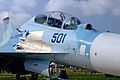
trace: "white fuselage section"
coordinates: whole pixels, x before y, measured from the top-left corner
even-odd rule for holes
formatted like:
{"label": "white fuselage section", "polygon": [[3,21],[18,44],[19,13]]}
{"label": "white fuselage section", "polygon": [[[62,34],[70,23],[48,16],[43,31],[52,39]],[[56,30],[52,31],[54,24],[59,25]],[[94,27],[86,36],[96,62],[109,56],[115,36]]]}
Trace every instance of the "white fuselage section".
{"label": "white fuselage section", "polygon": [[120,35],[111,33],[104,32],[106,33],[103,33],[97,36],[93,42],[92,47],[91,45],[90,56],[90,60],[92,65],[97,71],[107,73],[107,74],[118,75],[119,77],[120,73],[120,61],[119,63],[120,59]]}

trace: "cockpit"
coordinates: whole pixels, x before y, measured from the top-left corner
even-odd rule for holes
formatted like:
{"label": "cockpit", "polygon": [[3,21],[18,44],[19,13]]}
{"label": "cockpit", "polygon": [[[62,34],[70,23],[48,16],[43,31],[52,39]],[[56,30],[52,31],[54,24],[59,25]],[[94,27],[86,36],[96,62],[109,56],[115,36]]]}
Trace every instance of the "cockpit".
{"label": "cockpit", "polygon": [[48,12],[41,14],[37,15],[34,20],[35,22],[36,23],[46,25],[52,27],[64,29],[69,30],[76,30],[79,24],[81,24],[80,20],[77,18],[69,14],[63,12],[55,11],[50,11],[52,12]]}

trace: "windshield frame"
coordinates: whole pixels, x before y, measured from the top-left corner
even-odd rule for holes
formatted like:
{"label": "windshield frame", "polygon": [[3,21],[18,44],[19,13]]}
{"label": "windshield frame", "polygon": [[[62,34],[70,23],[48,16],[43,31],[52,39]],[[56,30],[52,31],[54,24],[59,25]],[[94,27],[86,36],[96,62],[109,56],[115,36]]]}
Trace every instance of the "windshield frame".
{"label": "windshield frame", "polygon": [[[60,29],[64,29],[64,26],[67,21],[71,18],[73,18],[73,17],[77,19],[80,23],[81,24],[80,18],[79,20],[77,17],[73,16],[70,14],[64,12],[58,11],[47,11],[49,12],[45,12],[40,15],[45,15],[47,16],[47,19],[45,21],[46,24],[44,25],[47,25],[51,27],[56,27],[57,28],[57,26],[54,26],[48,25],[48,22],[49,18],[53,18],[57,20],[60,20],[61,22],[61,24],[58,28]],[[61,19],[55,18],[57,17],[53,14],[56,14],[57,12],[60,18],[61,16]],[[39,15],[41,14],[37,14]],[[36,15],[36,17],[37,17],[37,16]],[[36,21],[36,23],[37,23],[37,22]],[[78,25],[77,26],[78,28]]]}

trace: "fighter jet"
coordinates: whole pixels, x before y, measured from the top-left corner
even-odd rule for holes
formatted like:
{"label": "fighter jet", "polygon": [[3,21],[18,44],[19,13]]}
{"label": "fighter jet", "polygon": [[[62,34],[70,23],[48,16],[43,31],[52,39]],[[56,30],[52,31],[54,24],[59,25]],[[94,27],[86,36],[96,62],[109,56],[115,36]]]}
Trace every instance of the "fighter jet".
{"label": "fighter jet", "polygon": [[50,67],[49,67],[51,62],[54,62],[58,64],[69,65],[95,71],[101,72],[107,74],[113,75],[120,76],[120,35],[108,32],[105,32],[99,31],[93,28],[91,24],[83,22],[78,18],[64,12],[56,11],[49,11],[35,16],[27,22],[20,27],[15,30],[14,31],[9,18],[10,17],[5,17],[3,20],[6,31],[4,32],[2,41],[0,43],[0,69],[9,71],[14,74],[17,74],[15,79],[19,80],[20,79],[20,75],[28,74],[32,74],[32,79],[37,80],[37,74],[41,74],[45,76],[50,76]]}

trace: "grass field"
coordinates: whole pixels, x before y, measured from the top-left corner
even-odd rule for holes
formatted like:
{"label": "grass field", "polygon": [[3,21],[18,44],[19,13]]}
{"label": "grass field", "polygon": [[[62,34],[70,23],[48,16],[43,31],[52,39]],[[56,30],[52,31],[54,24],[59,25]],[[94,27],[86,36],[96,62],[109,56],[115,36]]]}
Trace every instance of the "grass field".
{"label": "grass field", "polygon": [[[104,76],[106,75],[99,73],[92,74],[89,72],[87,72],[83,74],[80,69],[75,72],[74,73],[71,69],[67,68],[67,72],[68,76],[69,79],[67,80],[120,80],[120,78],[110,78]],[[7,73],[4,73],[0,74],[0,80],[16,80],[15,77],[15,75],[13,74]],[[39,74],[39,79],[37,80],[43,80],[44,77],[40,75]],[[26,78],[29,79],[29,75],[26,75]]]}

